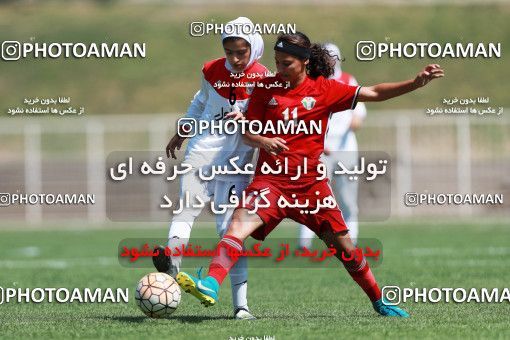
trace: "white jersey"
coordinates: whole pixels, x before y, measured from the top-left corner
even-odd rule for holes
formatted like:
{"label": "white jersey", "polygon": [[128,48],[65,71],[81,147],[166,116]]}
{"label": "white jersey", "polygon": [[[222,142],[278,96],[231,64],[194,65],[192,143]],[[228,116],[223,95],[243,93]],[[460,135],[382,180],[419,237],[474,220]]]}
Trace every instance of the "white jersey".
{"label": "white jersey", "polygon": [[[263,77],[268,70],[256,61],[243,72],[244,76],[239,79],[231,77],[231,72],[225,67],[226,59],[222,58],[208,62],[204,65],[201,89],[195,95],[185,117],[195,119],[197,122],[201,120],[221,122],[225,115],[238,108],[242,113],[246,110],[251,92],[252,86],[242,87],[232,87],[223,85],[242,82],[251,84]],[[197,167],[216,165],[229,165],[228,159],[237,156],[241,157],[236,163],[241,167],[252,160],[253,154],[253,148],[245,144],[240,133],[228,134],[208,130],[204,133],[196,135],[189,140],[185,155],[185,162]],[[235,94],[235,104],[231,105],[232,94]]]}
{"label": "white jersey", "polygon": [[[332,151],[357,151],[358,147],[357,140],[354,132],[350,128],[351,123],[354,116],[364,119],[367,114],[365,105],[366,104],[359,102],[354,110],[350,110],[338,112],[332,114],[328,125],[328,129],[325,140],[325,149]],[[343,71],[342,74],[334,80],[350,85],[357,86],[358,84],[355,78],[351,75]]]}

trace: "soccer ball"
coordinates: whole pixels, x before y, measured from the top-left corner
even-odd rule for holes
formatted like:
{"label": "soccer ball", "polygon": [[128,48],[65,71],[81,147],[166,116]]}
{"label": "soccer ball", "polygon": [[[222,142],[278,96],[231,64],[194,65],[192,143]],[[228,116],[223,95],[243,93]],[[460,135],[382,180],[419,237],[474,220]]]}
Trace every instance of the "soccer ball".
{"label": "soccer ball", "polygon": [[146,274],[138,283],[135,294],[136,303],[143,313],[152,318],[162,318],[167,317],[173,313],[179,305],[181,297],[181,292],[178,283],[170,276],[164,273],[158,273]]}

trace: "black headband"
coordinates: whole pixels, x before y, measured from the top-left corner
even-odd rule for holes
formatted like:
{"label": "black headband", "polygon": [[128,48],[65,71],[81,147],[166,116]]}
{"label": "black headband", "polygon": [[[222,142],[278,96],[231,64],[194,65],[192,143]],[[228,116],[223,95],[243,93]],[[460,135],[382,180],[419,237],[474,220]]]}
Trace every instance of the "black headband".
{"label": "black headband", "polygon": [[283,40],[278,40],[274,47],[274,50],[286,53],[292,55],[301,59],[309,59],[310,55],[310,49],[305,47],[303,47],[290,43],[287,42]]}

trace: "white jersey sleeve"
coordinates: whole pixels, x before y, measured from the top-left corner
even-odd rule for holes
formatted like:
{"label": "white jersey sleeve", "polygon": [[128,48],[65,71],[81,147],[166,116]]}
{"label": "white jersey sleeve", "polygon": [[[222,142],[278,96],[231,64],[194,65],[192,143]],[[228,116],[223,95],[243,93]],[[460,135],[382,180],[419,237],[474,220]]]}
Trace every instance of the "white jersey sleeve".
{"label": "white jersey sleeve", "polygon": [[328,128],[324,144],[325,149],[332,151],[339,151],[342,138],[346,135],[349,130],[352,118],[352,110],[347,110],[345,111],[332,113],[332,114],[328,123]]}
{"label": "white jersey sleeve", "polygon": [[[363,102],[358,102],[355,109],[332,113],[329,121],[328,128],[324,144],[325,148],[330,151],[356,151],[358,148],[355,133],[350,128],[353,117],[357,117],[364,120],[367,114],[366,106]],[[349,75],[348,84],[357,87],[358,83],[352,75]]]}
{"label": "white jersey sleeve", "polygon": [[185,115],[185,118],[193,118],[197,120],[201,118],[205,108],[209,95],[209,88],[208,84],[203,75],[202,74],[201,81],[201,90],[197,91]]}
{"label": "white jersey sleeve", "polygon": [[353,111],[353,116],[360,118],[362,120],[366,119],[367,113],[366,107],[365,103],[361,102],[358,102],[355,109]]}

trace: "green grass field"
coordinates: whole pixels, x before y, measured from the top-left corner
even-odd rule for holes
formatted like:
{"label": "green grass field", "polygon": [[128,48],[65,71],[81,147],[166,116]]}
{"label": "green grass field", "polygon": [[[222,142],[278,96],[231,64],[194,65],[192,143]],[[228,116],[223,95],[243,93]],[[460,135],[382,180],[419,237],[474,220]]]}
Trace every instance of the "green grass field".
{"label": "green grass field", "polygon": [[[379,317],[372,309],[368,300],[343,269],[280,269],[250,268],[249,291],[250,307],[259,320],[252,322],[231,320],[231,302],[228,278],[221,293],[219,305],[205,309],[192,297],[184,294],[179,307],[170,320],[153,320],[145,317],[137,308],[133,297],[135,284],[151,268],[133,269],[120,266],[117,260],[117,247],[120,240],[129,237],[149,237],[158,238],[166,235],[166,226],[156,229],[145,229],[143,225],[138,230],[126,229],[59,231],[0,231],[0,287],[77,287],[130,288],[130,304],[4,304],[0,306],[0,338],[139,338],[228,339],[232,337],[253,337],[274,336],[278,339],[362,338],[510,338],[509,324],[510,304],[405,303],[404,307],[411,313],[411,318],[406,320]],[[509,278],[508,265],[510,231],[505,223],[463,224],[431,222],[427,223],[400,223],[374,226],[361,224],[361,236],[379,239],[383,243],[384,262],[373,270],[381,285],[398,285],[402,287],[500,287],[508,287]],[[213,228],[198,226],[193,231],[193,237],[214,237]],[[295,237],[295,228],[281,227],[271,237]]]}

